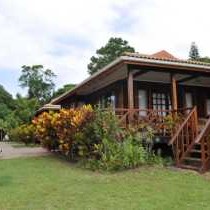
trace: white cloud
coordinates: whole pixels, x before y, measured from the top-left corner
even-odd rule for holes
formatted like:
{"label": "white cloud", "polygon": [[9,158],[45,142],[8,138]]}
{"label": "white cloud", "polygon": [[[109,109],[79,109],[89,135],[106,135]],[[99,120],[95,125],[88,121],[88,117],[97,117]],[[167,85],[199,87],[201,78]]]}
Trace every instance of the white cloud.
{"label": "white cloud", "polygon": [[[208,0],[202,0],[198,1],[192,0],[179,0],[175,1],[161,0],[125,0],[121,1],[117,0],[79,0],[75,1],[71,0],[23,0],[19,1],[11,0],[0,0],[0,75],[7,69],[11,69],[14,71],[20,71],[20,66],[24,64],[42,64],[53,69],[58,76],[57,80],[57,84],[61,85],[72,82],[77,83],[87,77],[87,66],[90,57],[94,54],[96,49],[104,45],[111,36],[121,36],[126,39],[139,51],[143,53],[153,53],[159,50],[165,49],[171,52],[176,56],[181,57],[187,57],[190,44],[193,40],[198,44],[201,55],[210,55],[210,46],[208,42],[210,36],[209,25],[210,13],[208,12],[209,4]],[[4,79],[1,75],[0,82]]]}

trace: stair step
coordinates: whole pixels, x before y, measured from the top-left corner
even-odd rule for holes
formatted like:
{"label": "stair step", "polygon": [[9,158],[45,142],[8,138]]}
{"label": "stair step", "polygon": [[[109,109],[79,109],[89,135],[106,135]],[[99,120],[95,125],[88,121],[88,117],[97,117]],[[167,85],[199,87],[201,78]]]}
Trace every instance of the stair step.
{"label": "stair step", "polygon": [[199,171],[200,169],[200,167],[188,165],[183,164],[179,166],[181,167],[180,168],[194,170]]}
{"label": "stair step", "polygon": [[193,161],[201,162],[201,158],[195,158],[189,157],[185,157],[184,160]]}
{"label": "stair step", "polygon": [[189,152],[194,153],[201,153],[201,150],[195,149],[193,149]]}

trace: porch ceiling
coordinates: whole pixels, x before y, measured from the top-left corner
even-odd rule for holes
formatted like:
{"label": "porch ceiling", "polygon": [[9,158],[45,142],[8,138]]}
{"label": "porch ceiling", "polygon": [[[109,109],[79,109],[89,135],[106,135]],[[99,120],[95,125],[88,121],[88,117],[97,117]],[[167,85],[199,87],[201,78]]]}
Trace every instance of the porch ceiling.
{"label": "porch ceiling", "polygon": [[210,87],[210,77],[207,77],[199,76],[186,82],[181,83],[181,84],[193,86],[197,86]]}
{"label": "porch ceiling", "polygon": [[[137,81],[144,81],[153,82],[170,83],[171,81],[171,73],[169,72],[162,72],[152,71],[148,71],[144,73],[143,73],[140,75],[134,78]],[[180,74],[176,74],[175,76],[176,80],[184,79],[186,77],[190,75]]]}
{"label": "porch ceiling", "polygon": [[[187,73],[182,74],[178,73],[174,75],[174,76],[177,82],[179,82],[179,84],[193,86],[197,86],[210,87],[210,77],[200,75],[192,74],[185,74]],[[140,73],[139,75],[134,78],[134,80],[139,81],[155,82],[166,83],[171,83],[171,74],[170,72],[166,72],[154,71],[150,70],[152,71],[148,71]],[[136,70],[135,70],[136,72],[138,71]],[[140,69],[139,72],[141,72]]]}

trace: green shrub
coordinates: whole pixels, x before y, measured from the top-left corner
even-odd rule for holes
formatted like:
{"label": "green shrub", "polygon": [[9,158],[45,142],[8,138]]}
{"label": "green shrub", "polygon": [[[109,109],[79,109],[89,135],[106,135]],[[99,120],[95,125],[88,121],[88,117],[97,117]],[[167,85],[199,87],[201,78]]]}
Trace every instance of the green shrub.
{"label": "green shrub", "polygon": [[137,126],[128,127],[127,129],[122,128],[118,118],[112,110],[106,110],[106,111],[97,109],[93,110],[91,106],[87,105],[80,108],[74,109],[63,109],[56,113],[51,112],[42,114],[33,120],[33,123],[36,127],[36,135],[40,140],[42,144],[50,149],[59,149],[61,153],[72,159],[83,160],[86,165],[92,169],[117,170],[137,167],[144,164],[159,163],[159,159],[151,152],[152,145],[153,131],[147,124],[141,124]]}
{"label": "green shrub", "polygon": [[119,120],[118,120],[113,112],[108,110],[109,111],[102,111],[98,109],[95,109],[94,112],[93,116],[90,122],[84,126],[76,136],[76,141],[78,145],[79,153],[82,158],[91,158],[96,159],[100,158],[100,154],[95,150],[95,145],[98,145],[102,143],[103,139],[106,139],[119,142],[122,141],[125,135],[125,132],[120,126]]}
{"label": "green shrub", "polygon": [[9,135],[9,139],[12,141],[18,142],[22,142],[26,144],[26,145],[32,143],[38,143],[38,141],[36,137],[35,130],[35,129],[34,125],[30,124],[25,124],[10,130]]}
{"label": "green shrub", "polygon": [[144,164],[157,164],[161,163],[161,158],[154,155],[151,148],[152,148],[153,130],[148,126],[142,124],[134,127],[130,127],[126,129],[120,127],[120,123],[118,119],[114,113],[110,111],[106,111],[96,110],[95,115],[93,121],[84,128],[82,137],[79,141],[83,143],[83,148],[85,148],[85,152],[82,153],[87,161],[85,160],[86,166],[94,170],[98,169],[107,170],[117,170],[130,168],[134,168]]}
{"label": "green shrub", "polygon": [[97,166],[99,169],[108,170],[116,170],[130,168],[134,168],[141,165],[145,163],[146,157],[146,152],[142,146],[133,143],[133,139],[128,139],[122,142],[118,142],[113,140],[112,141],[105,139],[104,138],[102,143],[98,145],[95,145],[95,149],[98,154],[100,155],[100,158],[95,160],[96,164],[95,165],[94,161],[89,162],[93,164],[90,166],[94,169],[98,169],[93,167]]}
{"label": "green shrub", "polygon": [[92,117],[92,107],[88,105],[84,105],[83,107],[75,109],[62,109],[58,112],[48,112],[50,113],[45,112],[43,113],[33,120],[33,124],[35,125],[36,129],[36,133],[43,146],[47,147],[49,149],[55,150],[59,149],[62,153],[68,156],[73,154],[76,146],[80,144],[79,140],[83,137],[80,136],[83,135],[82,131],[83,129]]}

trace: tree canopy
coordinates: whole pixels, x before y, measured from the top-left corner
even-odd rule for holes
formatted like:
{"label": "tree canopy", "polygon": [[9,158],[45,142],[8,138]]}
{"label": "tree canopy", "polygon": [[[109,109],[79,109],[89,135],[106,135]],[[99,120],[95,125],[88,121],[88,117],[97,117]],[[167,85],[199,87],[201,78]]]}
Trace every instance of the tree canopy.
{"label": "tree canopy", "polygon": [[3,86],[1,84],[0,86],[0,105],[3,104],[9,109],[13,109],[15,107],[15,103],[13,98],[11,94],[5,90]]}
{"label": "tree canopy", "polygon": [[53,93],[55,85],[53,81],[53,79],[57,76],[51,71],[53,70],[47,69],[45,70],[43,66],[41,65],[37,65],[29,66],[23,65],[22,68],[21,75],[19,79],[20,86],[23,88],[28,88],[28,98],[30,99],[35,98],[41,103],[43,103],[50,99]]}
{"label": "tree canopy", "polygon": [[201,57],[197,60],[199,61],[207,63],[210,63],[210,57],[206,56],[207,57]]}
{"label": "tree canopy", "polygon": [[10,113],[14,110],[15,106],[15,101],[12,97],[12,95],[7,92],[1,84],[0,86],[0,119],[5,120],[9,117],[7,116],[11,114]]}
{"label": "tree canopy", "polygon": [[135,50],[133,47],[129,46],[128,41],[124,40],[121,38],[112,38],[114,37],[110,38],[107,44],[96,51],[96,56],[92,56],[90,59],[91,62],[88,65],[88,73],[91,75],[101,69],[108,64],[114,60],[125,52],[135,52]]}
{"label": "tree canopy", "polygon": [[38,100],[35,98],[27,99],[29,98],[22,97],[22,96],[18,94],[17,96],[16,103],[16,109],[14,110],[14,114],[16,118],[19,122],[20,124],[27,123],[31,121],[35,113],[39,107],[40,106]]}
{"label": "tree canopy", "polygon": [[192,42],[189,53],[189,58],[192,60],[198,60],[200,57],[198,48],[195,42]]}
{"label": "tree canopy", "polygon": [[189,59],[198,61],[208,63],[210,63],[210,57],[206,56],[205,57],[201,57],[199,54],[199,50],[198,47],[195,42],[192,42],[189,53]]}
{"label": "tree canopy", "polygon": [[53,98],[57,97],[66,92],[70,90],[76,86],[75,84],[68,84],[64,85],[61,89],[60,87],[57,91],[54,92],[52,99]]}

